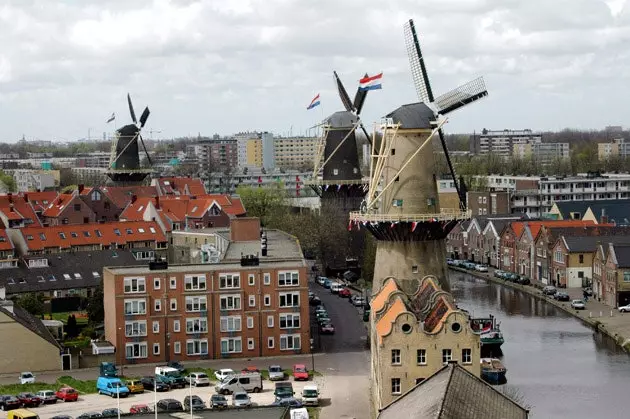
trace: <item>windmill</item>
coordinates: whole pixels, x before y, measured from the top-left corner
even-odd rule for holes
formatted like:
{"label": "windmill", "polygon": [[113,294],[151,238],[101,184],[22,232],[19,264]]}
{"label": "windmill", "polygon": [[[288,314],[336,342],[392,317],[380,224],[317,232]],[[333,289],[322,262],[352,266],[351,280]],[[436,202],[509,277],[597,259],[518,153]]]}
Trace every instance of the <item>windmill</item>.
{"label": "windmill", "polygon": [[[488,95],[483,78],[479,77],[442,95],[435,98],[431,86],[415,28],[413,20],[411,18],[404,26],[405,41],[414,83],[419,100],[434,110],[438,117],[443,116]],[[442,129],[438,129],[438,134],[448,167],[454,183],[459,198],[460,208],[463,212],[466,208],[465,186],[462,182],[458,183]]]}
{"label": "windmill", "polygon": [[151,169],[141,168],[138,142],[140,142],[150,165],[152,162],[142,137],[141,132],[150,114],[150,110],[147,106],[142,113],[138,122],[133,106],[129,93],[127,99],[130,113],[133,123],[124,126],[118,129],[112,145],[112,150],[107,175],[115,182],[126,183],[141,182],[151,173]]}

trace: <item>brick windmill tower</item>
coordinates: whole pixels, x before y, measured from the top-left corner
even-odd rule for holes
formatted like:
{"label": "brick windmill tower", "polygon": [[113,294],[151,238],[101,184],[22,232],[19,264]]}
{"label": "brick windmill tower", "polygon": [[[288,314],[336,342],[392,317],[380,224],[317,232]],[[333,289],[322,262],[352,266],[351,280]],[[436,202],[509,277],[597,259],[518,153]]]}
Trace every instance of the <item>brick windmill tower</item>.
{"label": "brick windmill tower", "polygon": [[[305,182],[321,197],[321,212],[324,218],[335,224],[329,228],[341,229],[349,224],[348,213],[359,209],[367,191],[367,181],[362,176],[356,136],[357,129],[361,129],[369,141],[370,137],[360,121],[360,114],[369,90],[358,88],[353,102],[338,76],[334,71],[334,78],[345,110],[336,112],[324,119],[322,126],[322,132],[314,164],[314,171],[311,179]],[[344,243],[340,246],[335,246],[337,250],[323,256],[329,267],[338,268],[357,266],[364,250],[364,232],[355,229],[344,234]]]}
{"label": "brick windmill tower", "polygon": [[470,217],[460,187],[456,183],[460,199],[460,209],[445,211],[441,210],[437,192],[435,158],[432,140],[439,138],[453,179],[456,179],[441,128],[446,121],[445,115],[489,94],[481,77],[434,99],[413,23],[411,19],[405,26],[405,35],[413,77],[420,102],[401,106],[387,115],[381,123],[382,139],[378,145],[373,139],[368,193],[359,210],[350,214],[350,222],[358,228],[366,227],[377,240],[373,287],[375,294],[386,279],[392,277],[398,280],[420,279],[428,275],[434,275],[444,291],[450,291],[446,269],[445,237],[459,221]]}

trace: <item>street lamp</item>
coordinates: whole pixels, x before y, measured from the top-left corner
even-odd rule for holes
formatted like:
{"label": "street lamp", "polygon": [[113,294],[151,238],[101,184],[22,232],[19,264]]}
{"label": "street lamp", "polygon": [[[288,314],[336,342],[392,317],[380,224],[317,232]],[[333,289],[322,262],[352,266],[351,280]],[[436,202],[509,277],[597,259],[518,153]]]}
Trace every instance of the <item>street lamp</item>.
{"label": "street lamp", "polygon": [[315,372],[314,355],[314,351],[313,353],[314,347],[314,340],[312,337],[310,340],[310,348],[311,352],[312,364],[313,378],[314,376]]}
{"label": "street lamp", "polygon": [[124,332],[122,327],[117,328],[122,335],[121,341],[121,345],[119,345],[120,353],[120,359],[121,371],[120,376],[124,378],[124,359],[126,355],[126,349],[124,336]]}
{"label": "street lamp", "polygon": [[117,415],[118,419],[120,419],[120,387],[122,384],[122,382],[118,382],[120,383],[117,383]]}

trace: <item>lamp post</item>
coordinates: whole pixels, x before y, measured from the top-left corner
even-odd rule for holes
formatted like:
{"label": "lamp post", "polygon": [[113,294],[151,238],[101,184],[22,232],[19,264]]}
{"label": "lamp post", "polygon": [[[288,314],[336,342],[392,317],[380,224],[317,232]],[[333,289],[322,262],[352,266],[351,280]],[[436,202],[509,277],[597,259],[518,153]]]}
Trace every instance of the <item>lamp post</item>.
{"label": "lamp post", "polygon": [[314,347],[314,340],[312,337],[310,340],[310,348],[312,361],[312,365],[313,377],[314,377],[315,372],[314,355],[314,351],[313,353]]}
{"label": "lamp post", "polygon": [[157,380],[155,376],[154,377],[154,411],[155,419],[158,419],[157,397]]}
{"label": "lamp post", "polygon": [[193,410],[192,391],[192,384],[193,380],[190,378],[190,374],[189,377],[189,397],[190,415],[191,419],[193,418]]}
{"label": "lamp post", "polygon": [[118,384],[117,382],[117,415],[118,419],[120,419],[120,387],[122,383],[123,382],[119,382]]}
{"label": "lamp post", "polygon": [[122,327],[117,328],[122,335],[121,340],[121,345],[119,345],[120,353],[120,361],[121,369],[120,376],[123,377],[124,375],[124,359],[126,355],[126,349],[124,335],[125,332]]}

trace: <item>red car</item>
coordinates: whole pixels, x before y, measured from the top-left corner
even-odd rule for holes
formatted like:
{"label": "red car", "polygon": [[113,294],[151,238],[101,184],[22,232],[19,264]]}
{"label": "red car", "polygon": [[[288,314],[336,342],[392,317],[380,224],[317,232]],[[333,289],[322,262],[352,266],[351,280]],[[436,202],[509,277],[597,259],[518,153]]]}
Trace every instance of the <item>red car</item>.
{"label": "red car", "polygon": [[259,373],[260,371],[257,367],[253,366],[249,366],[244,368],[240,371],[243,373],[250,373],[254,372]]}
{"label": "red car", "polygon": [[304,364],[295,364],[293,368],[293,375],[294,381],[304,380],[305,381],[309,379],[309,375],[307,370]]}
{"label": "red car", "polygon": [[74,389],[70,387],[61,387],[56,393],[57,400],[58,399],[62,400],[65,402],[77,401],[78,399],[78,392]]}
{"label": "red car", "polygon": [[152,413],[152,410],[145,404],[138,404],[136,405],[132,405],[130,409],[130,413],[135,414],[143,414]]}
{"label": "red car", "polygon": [[25,392],[24,392],[17,395],[17,398],[24,407],[37,407],[41,404],[42,400],[38,397],[31,393]]}
{"label": "red car", "polygon": [[352,294],[350,290],[348,288],[344,288],[339,291],[338,295],[343,298],[350,298]]}

